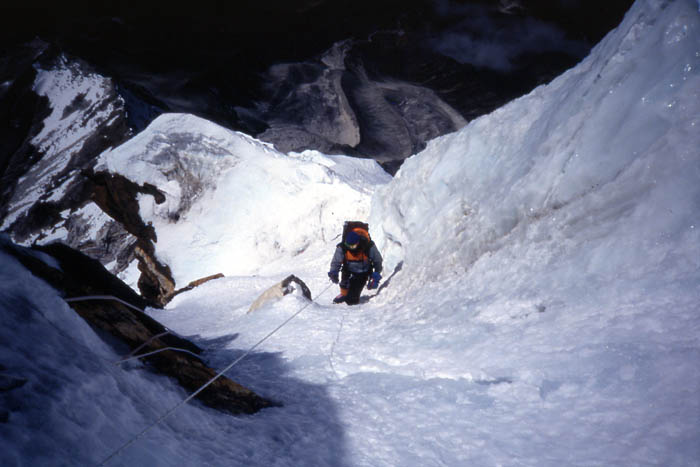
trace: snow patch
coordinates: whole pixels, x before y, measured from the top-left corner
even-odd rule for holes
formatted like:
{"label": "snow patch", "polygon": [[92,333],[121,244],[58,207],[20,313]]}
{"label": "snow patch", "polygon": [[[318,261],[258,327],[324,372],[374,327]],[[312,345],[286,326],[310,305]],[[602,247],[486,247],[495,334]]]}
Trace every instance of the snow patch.
{"label": "snow patch", "polygon": [[[138,292],[138,282],[141,273],[138,268],[138,260],[133,260],[125,269],[117,274],[117,277],[134,290]],[[106,266],[109,271],[114,271],[114,267]]]}

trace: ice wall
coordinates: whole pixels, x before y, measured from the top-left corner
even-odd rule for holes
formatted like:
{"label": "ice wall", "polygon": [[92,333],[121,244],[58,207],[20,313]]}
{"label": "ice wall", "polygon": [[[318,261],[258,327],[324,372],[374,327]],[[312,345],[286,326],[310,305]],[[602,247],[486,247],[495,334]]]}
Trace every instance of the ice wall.
{"label": "ice wall", "polygon": [[[493,390],[497,409],[485,409],[499,422],[483,422],[486,439],[502,435],[507,446],[497,464],[548,465],[687,465],[698,459],[700,316],[700,17],[696,1],[637,0],[619,27],[608,35],[581,64],[547,85],[458,131],[431,142],[425,151],[407,160],[393,181],[374,195],[370,220],[375,240],[385,255],[387,272],[403,260],[403,268],[373,302],[393,307],[389,319],[407,324],[378,342],[396,337],[391,350],[394,360],[405,363],[416,340],[428,341],[420,353],[431,373],[439,375],[475,375],[482,371],[496,381],[504,377],[514,383]],[[465,443],[480,436],[470,432]],[[490,416],[477,415],[480,424]]]}
{"label": "ice wall", "polygon": [[407,160],[394,181],[380,191],[373,201],[372,220],[375,236],[387,258],[389,267],[404,259],[406,273],[428,281],[450,277],[465,282],[465,288],[498,288],[484,283],[485,277],[509,287],[533,287],[533,274],[566,287],[586,284],[591,288],[621,279],[654,281],[656,277],[697,278],[700,256],[700,18],[696,1],[675,1],[639,0],[627,14],[622,24],[605,38],[582,63],[549,84],[450,135],[432,141],[425,151]]}

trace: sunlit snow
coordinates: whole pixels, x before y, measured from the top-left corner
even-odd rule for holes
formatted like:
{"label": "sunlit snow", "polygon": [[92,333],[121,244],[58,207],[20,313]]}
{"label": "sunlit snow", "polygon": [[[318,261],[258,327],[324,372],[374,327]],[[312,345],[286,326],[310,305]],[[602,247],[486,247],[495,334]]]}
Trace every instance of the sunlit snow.
{"label": "sunlit snow", "polygon": [[233,132],[200,118],[184,114],[167,114],[159,117],[143,132],[121,146],[102,154],[98,168],[123,174],[138,184],[150,183],[164,193],[165,201],[158,205],[151,194],[140,197],[140,212],[143,219],[154,226],[157,234],[156,252],[171,268],[177,283],[181,285],[214,273],[235,274],[251,274],[259,272],[275,259],[295,257],[319,245],[324,246],[338,236],[337,228],[347,218],[366,218],[369,212],[370,196],[375,186],[391,179],[375,161],[338,156],[326,156],[313,151],[287,155],[278,152],[270,146],[241,133]]}
{"label": "sunlit snow", "polygon": [[[149,310],[150,315],[208,350],[205,357],[214,368],[224,368],[308,302],[297,292],[247,314],[250,304],[266,289],[291,272],[308,283],[316,301],[227,373],[231,378],[284,405],[251,416],[231,417],[191,402],[110,458],[106,465],[387,466],[700,466],[700,18],[697,1],[638,0],[621,24],[581,64],[549,84],[450,135],[432,141],[423,152],[409,159],[388,184],[373,162],[311,153],[284,155],[259,142],[188,115],[165,115],[132,140],[102,156],[104,167],[165,191],[166,202],[158,206],[150,195],[141,199],[141,213],[158,232],[157,254],[172,266],[178,283],[221,271],[227,275],[176,297],[164,310]],[[121,369],[113,365],[120,355],[100,340],[52,291],[3,254],[0,271],[3,324],[0,328],[0,375],[27,379],[25,386],[0,394],[0,408],[9,414],[1,428],[0,465],[99,465],[186,396],[180,388],[132,363]],[[371,232],[386,259],[385,286],[357,307],[330,304],[336,291],[325,275],[344,218],[369,218]],[[176,167],[188,180],[169,176]]]}

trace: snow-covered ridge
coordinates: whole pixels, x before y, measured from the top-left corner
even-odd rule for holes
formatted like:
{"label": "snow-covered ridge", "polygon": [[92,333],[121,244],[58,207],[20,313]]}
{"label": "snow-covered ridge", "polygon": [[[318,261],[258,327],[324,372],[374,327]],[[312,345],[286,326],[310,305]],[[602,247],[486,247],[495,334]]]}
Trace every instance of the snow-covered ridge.
{"label": "snow-covered ridge", "polygon": [[375,161],[338,156],[327,156],[311,151],[286,155],[277,151],[270,145],[188,114],[166,114],[159,117],[145,130],[124,144],[102,154],[96,169],[119,173],[139,184],[150,183],[165,194],[165,202],[157,204],[151,195],[141,195],[140,216],[155,227],[157,238],[156,251],[160,258],[171,267],[177,283],[182,284],[212,273],[237,274],[252,274],[275,259],[297,255],[336,236],[344,219],[368,217],[369,198],[376,185],[388,182],[390,178]]}

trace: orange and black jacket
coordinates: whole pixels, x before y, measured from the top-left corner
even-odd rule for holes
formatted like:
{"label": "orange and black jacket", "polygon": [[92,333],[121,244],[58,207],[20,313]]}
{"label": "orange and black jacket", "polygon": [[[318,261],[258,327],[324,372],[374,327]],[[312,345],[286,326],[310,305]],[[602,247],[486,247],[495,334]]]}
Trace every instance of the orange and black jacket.
{"label": "orange and black jacket", "polygon": [[382,257],[375,245],[373,241],[367,241],[363,239],[355,250],[351,250],[342,242],[337,245],[335,252],[330,265],[330,272],[346,271],[352,273],[359,274],[375,272],[381,273],[382,269]]}

